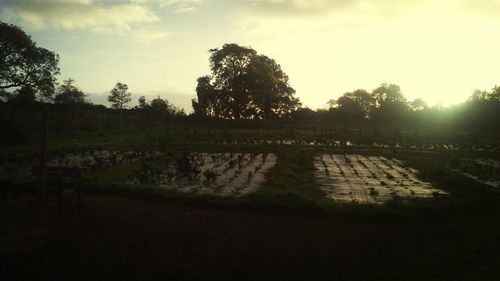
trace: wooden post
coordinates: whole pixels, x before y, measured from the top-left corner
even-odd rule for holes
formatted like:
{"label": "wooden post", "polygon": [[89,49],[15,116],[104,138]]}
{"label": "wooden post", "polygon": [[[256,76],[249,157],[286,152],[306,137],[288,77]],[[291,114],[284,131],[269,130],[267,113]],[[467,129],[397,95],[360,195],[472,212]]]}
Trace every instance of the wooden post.
{"label": "wooden post", "polygon": [[80,105],[76,104],[76,109],[75,124],[75,129],[77,133],[79,129],[79,127],[78,129],[79,117],[79,106]]}
{"label": "wooden post", "polygon": [[122,127],[123,121],[123,108],[119,108],[118,111],[119,109],[119,116],[120,128]]}
{"label": "wooden post", "polygon": [[102,110],[100,106],[98,109],[98,131],[101,132],[102,130],[102,114],[101,112]]}
{"label": "wooden post", "polygon": [[49,108],[50,107],[46,106],[43,112],[42,123],[42,128],[40,145],[39,166],[39,179],[40,183],[39,190],[40,204],[47,204],[47,164],[48,144],[49,122]]}

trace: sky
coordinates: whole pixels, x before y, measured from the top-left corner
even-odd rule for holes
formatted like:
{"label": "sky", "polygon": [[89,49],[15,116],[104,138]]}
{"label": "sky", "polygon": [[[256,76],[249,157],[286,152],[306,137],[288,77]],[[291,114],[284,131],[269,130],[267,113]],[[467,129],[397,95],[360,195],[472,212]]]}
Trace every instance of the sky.
{"label": "sky", "polygon": [[39,46],[54,51],[60,55],[61,80],[74,78],[79,88],[88,94],[94,103],[106,103],[106,97],[117,81],[126,83],[133,94],[133,106],[142,94],[149,99],[159,96],[191,112],[191,98],[196,98],[196,78],[209,74],[209,49],[218,48],[228,42],[250,47],[276,60],[290,77],[290,82],[304,106],[314,109],[326,107],[327,101],[355,89],[373,90],[382,83],[394,83],[400,86],[404,95],[410,100],[420,97],[430,104],[450,105],[465,101],[476,89],[489,90],[500,83],[497,67],[500,63],[500,0],[224,0],[0,0],[0,20],[19,26],[28,33]]}

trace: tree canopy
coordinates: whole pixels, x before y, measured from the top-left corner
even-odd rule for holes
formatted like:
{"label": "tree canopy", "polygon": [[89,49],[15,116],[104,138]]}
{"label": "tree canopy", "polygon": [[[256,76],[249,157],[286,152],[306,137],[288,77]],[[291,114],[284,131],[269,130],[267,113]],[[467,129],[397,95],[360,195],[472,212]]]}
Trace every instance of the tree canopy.
{"label": "tree canopy", "polygon": [[[406,112],[410,111],[410,105],[402,93],[400,87],[395,84],[389,84],[383,83],[371,92],[362,89],[358,89],[352,92],[347,92],[337,99],[333,99],[328,102],[331,111],[335,114],[338,119],[351,120],[355,121],[369,118],[384,121],[402,121],[406,116]],[[416,100],[415,106],[422,108],[426,107],[422,100]]]}
{"label": "tree canopy", "polygon": [[54,93],[56,81],[55,75],[59,74],[59,69],[58,65],[59,59],[58,55],[51,51],[37,46],[27,34],[17,26],[8,24],[0,21],[0,89],[20,88],[26,86],[40,93],[45,97],[50,96]]}
{"label": "tree canopy", "polygon": [[159,96],[147,103],[145,96],[141,96],[138,100],[139,105],[135,108],[159,115],[185,115],[184,110],[174,105],[167,100],[169,99],[163,99]]}
{"label": "tree canopy", "polygon": [[71,79],[64,80],[62,84],[57,88],[56,95],[54,99],[54,103],[67,104],[76,104],[87,103],[86,94],[84,93],[75,85],[74,80],[70,78]]}
{"label": "tree canopy", "polygon": [[117,82],[114,88],[110,91],[110,95],[108,97],[108,101],[112,103],[112,107],[115,109],[122,109],[126,108],[126,103],[127,103],[131,101],[131,94],[128,90],[128,85],[120,82]]}
{"label": "tree canopy", "polygon": [[282,70],[280,65],[274,60],[264,55],[259,54],[251,48],[240,46],[236,44],[226,44],[220,49],[210,49],[210,67],[213,74],[198,78],[198,84],[196,90],[198,97],[191,102],[196,116],[209,116],[230,119],[250,119],[254,118],[265,119],[287,116],[301,105],[298,98],[294,97],[295,91],[289,84],[289,78]]}

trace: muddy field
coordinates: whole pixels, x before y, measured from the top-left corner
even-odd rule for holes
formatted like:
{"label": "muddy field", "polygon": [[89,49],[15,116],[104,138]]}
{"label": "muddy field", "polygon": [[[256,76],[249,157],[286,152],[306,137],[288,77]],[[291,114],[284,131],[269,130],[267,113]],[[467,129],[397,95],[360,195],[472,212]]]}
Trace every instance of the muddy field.
{"label": "muddy field", "polygon": [[229,153],[193,153],[182,157],[179,157],[160,168],[156,167],[146,168],[137,176],[127,182],[129,185],[139,185],[145,183],[153,183],[161,188],[172,189],[182,192],[212,194],[224,196],[231,195],[242,195],[254,192],[265,182],[265,173],[276,165],[277,158],[276,154]]}
{"label": "muddy field", "polygon": [[406,199],[429,198],[437,196],[446,195],[447,193],[434,187],[428,182],[421,180],[418,176],[418,171],[405,165],[402,161],[376,156],[327,154],[315,157],[314,162],[316,169],[316,177],[318,182],[329,198],[343,202],[374,203],[382,203],[396,199]]}
{"label": "muddy field", "polygon": [[492,159],[482,158],[462,158],[449,164],[450,168],[457,172],[458,172],[479,182],[486,185],[497,188],[500,188],[500,161]]}

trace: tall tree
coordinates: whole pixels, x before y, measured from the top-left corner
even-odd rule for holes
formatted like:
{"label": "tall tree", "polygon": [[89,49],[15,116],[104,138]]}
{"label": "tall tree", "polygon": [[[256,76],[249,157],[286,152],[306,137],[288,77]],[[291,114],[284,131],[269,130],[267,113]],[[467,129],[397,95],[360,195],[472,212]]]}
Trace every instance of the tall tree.
{"label": "tall tree", "polygon": [[412,110],[415,111],[421,111],[429,108],[427,104],[424,100],[420,98],[416,98],[410,105]]}
{"label": "tall tree", "polygon": [[298,98],[294,97],[295,91],[289,84],[289,77],[282,71],[280,66],[275,60],[271,59],[264,55],[260,55],[251,61],[248,68],[247,79],[243,79],[248,83],[245,87],[249,93],[252,104],[250,113],[259,118],[268,119],[285,116],[298,109],[300,105]]}
{"label": "tall tree", "polygon": [[210,59],[211,76],[205,76],[198,79],[197,93],[198,99],[191,101],[196,115],[205,116],[212,116],[231,119],[250,118],[261,118],[266,119],[285,116],[289,114],[300,106],[299,100],[293,96],[296,91],[289,85],[288,77],[281,69],[280,65],[273,60],[263,55],[259,55],[255,50],[235,44],[226,44],[220,49],[212,49]]}
{"label": "tall tree", "polygon": [[58,55],[51,51],[37,46],[27,34],[17,26],[8,24],[0,21],[0,89],[18,88],[27,86],[40,93],[45,97],[49,97],[54,93],[56,81],[55,75],[59,74],[59,69],[58,65],[59,59]]}
{"label": "tall tree", "polygon": [[350,92],[345,93],[339,98],[335,100],[329,100],[328,105],[332,108],[336,108],[338,113],[346,118],[363,119],[367,118],[370,112],[375,104],[375,100],[371,94],[367,91],[362,89],[357,89],[356,91]]}
{"label": "tall tree", "polygon": [[376,106],[380,106],[384,103],[401,102],[406,102],[406,98],[404,96],[401,91],[401,89],[398,85],[394,84],[389,84],[383,83],[377,88],[373,90],[372,95],[375,100],[376,104]]}
{"label": "tall tree", "polygon": [[500,102],[500,87],[495,85],[491,92],[488,96],[488,100],[493,101],[495,101]]}
{"label": "tall tree", "polygon": [[54,98],[54,103],[67,104],[80,104],[88,102],[86,98],[87,95],[83,92],[75,85],[74,79],[70,79],[64,80],[62,84],[57,88],[56,95]]}
{"label": "tall tree", "polygon": [[151,110],[156,113],[158,114],[173,115],[177,113],[178,109],[166,99],[162,99],[159,95],[157,98],[152,100],[149,105]]}
{"label": "tall tree", "polygon": [[117,82],[114,88],[110,91],[110,95],[108,97],[108,101],[112,103],[112,107],[115,109],[121,109],[119,110],[126,108],[126,104],[130,102],[131,100],[131,94],[132,93],[128,92],[128,88],[127,84]]}
{"label": "tall tree", "polygon": [[144,109],[148,107],[148,106],[145,96],[141,96],[141,98],[140,96],[138,100],[139,106],[137,106],[141,109]]}
{"label": "tall tree", "polygon": [[204,76],[197,79],[197,86],[196,91],[197,95],[197,99],[192,99],[192,105],[195,115],[200,117],[213,116],[221,117],[221,113],[219,111],[216,91],[211,83],[211,78],[208,76]]}
{"label": "tall tree", "polygon": [[401,91],[401,89],[398,85],[394,84],[388,84],[384,83],[377,88],[373,90],[372,95],[375,101],[375,108],[370,112],[373,118],[381,121],[390,122],[399,122],[404,121],[408,117],[408,113],[410,109],[410,106]]}

